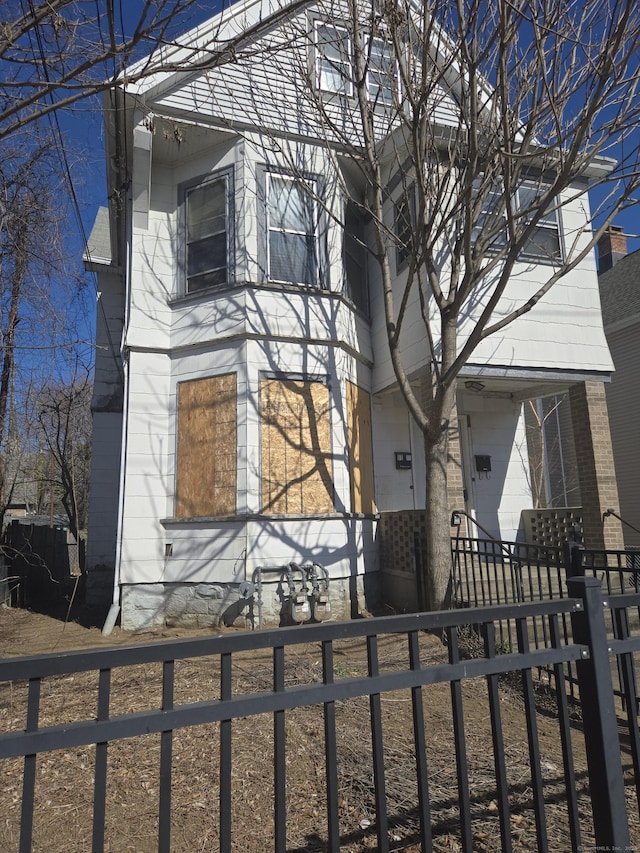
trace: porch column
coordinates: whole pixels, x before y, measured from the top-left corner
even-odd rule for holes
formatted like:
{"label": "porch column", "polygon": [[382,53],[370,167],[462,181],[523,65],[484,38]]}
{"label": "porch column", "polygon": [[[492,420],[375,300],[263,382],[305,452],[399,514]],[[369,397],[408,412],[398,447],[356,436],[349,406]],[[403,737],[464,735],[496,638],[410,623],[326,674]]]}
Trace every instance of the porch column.
{"label": "porch column", "polygon": [[620,510],[612,449],[604,383],[595,380],[570,386],[570,400],[577,465],[582,505],[585,548],[615,550],[624,548],[622,525],[612,515],[603,520],[603,513],[609,508]]}

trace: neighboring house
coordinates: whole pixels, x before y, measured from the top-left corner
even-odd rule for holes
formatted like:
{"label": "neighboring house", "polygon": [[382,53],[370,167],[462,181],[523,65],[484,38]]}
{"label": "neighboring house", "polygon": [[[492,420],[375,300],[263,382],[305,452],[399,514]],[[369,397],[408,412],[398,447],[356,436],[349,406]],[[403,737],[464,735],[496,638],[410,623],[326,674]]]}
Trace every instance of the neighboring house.
{"label": "neighboring house", "polygon": [[604,327],[615,368],[611,383],[607,388],[607,401],[609,410],[611,434],[619,494],[619,506],[611,506],[628,523],[622,526],[626,546],[640,547],[640,442],[637,437],[640,420],[640,391],[638,377],[638,366],[640,362],[640,250],[627,255],[627,240],[621,228],[611,228],[599,243],[599,279]]}
{"label": "neighboring house", "polygon": [[[360,611],[379,587],[379,515],[426,507],[423,442],[397,388],[388,348],[377,273],[363,245],[368,225],[344,205],[335,179],[339,163],[296,107],[294,75],[308,73],[308,61],[291,63],[291,79],[285,79],[261,48],[292,15],[309,27],[317,86],[335,87],[341,54],[325,63],[326,23],[314,7],[241,0],[186,38],[192,45],[250,30],[258,57],[204,72],[164,73],[110,95],[105,109],[110,210],[100,210],[85,259],[99,281],[92,476],[87,564],[89,601],[109,600],[113,583],[125,628],[172,621],[207,625],[257,605],[259,622],[276,620],[291,591],[301,591],[301,574],[282,572],[289,563],[321,565],[322,591],[328,583],[332,614],[340,619]],[[533,505],[522,449],[526,445],[523,401],[570,390],[579,425],[575,445],[584,458],[606,456],[608,435],[590,431],[588,416],[606,417],[603,386],[612,366],[601,323],[594,257],[566,276],[531,313],[480,346],[459,381],[457,406],[460,434],[451,444],[450,492],[452,508],[464,509],[494,535],[511,541],[521,535],[521,512]],[[583,512],[593,534],[603,536],[601,513],[611,496],[595,465],[584,465]],[[559,216],[544,217],[545,241],[560,250],[564,227],[578,228],[585,198],[566,203]],[[285,138],[293,139],[315,198],[292,175],[277,138],[264,131],[264,122],[276,124]],[[419,374],[424,362],[418,306],[404,341],[409,374]],[[529,256],[518,272],[517,287],[535,287],[544,258]],[[388,214],[399,230],[412,212],[395,208],[391,199]],[[453,98],[443,98],[442,123],[456,121]],[[389,191],[398,183],[398,160],[389,163]],[[397,277],[401,280],[404,258],[397,257]],[[277,90],[282,101],[277,105],[267,96]]]}

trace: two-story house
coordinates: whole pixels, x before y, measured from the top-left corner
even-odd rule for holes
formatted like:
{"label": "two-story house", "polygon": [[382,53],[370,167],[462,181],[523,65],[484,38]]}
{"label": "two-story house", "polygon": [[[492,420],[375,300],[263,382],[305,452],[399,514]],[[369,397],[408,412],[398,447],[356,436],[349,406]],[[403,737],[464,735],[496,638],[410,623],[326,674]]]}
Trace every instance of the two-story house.
{"label": "two-story house", "polygon": [[[358,165],[334,146],[330,123],[352,121],[355,93],[348,83],[349,37],[341,32],[336,4],[240,0],[185,37],[193,65],[178,71],[181,48],[166,48],[167,70],[135,84],[118,83],[105,101],[109,210],[100,210],[86,258],[99,280],[92,481],[88,557],[89,600],[112,599],[125,627],[178,622],[206,625],[248,614],[256,625],[279,620],[283,607],[302,619],[306,597],[320,618],[341,618],[359,613],[379,590],[378,514],[426,508],[422,438],[399,392],[391,359],[369,221],[346,198],[345,187],[358,185]],[[601,323],[595,265],[591,255],[557,284],[533,311],[478,347],[457,381],[458,436],[450,445],[450,502],[500,538],[518,537],[522,510],[531,507],[522,401],[571,388],[582,429],[575,440],[586,456],[596,457],[609,438],[590,428],[587,414],[606,415],[602,386],[612,367]],[[533,250],[520,266],[509,297],[537,286],[545,251],[561,252],[564,230],[580,231],[586,200],[574,194],[540,223],[541,258]],[[384,105],[395,103],[400,86],[382,39],[371,40],[366,95]],[[399,195],[405,181],[396,155],[387,163],[389,232],[399,238],[413,213]],[[410,305],[401,347],[409,375],[418,375],[426,360],[418,303]],[[598,520],[607,490],[594,467],[585,464],[584,513]],[[322,126],[304,106],[303,89],[334,96]],[[444,128],[457,125],[455,92],[442,91],[438,120]],[[239,49],[219,68],[206,59],[227,43]],[[400,282],[409,258],[400,244],[391,270]]]}

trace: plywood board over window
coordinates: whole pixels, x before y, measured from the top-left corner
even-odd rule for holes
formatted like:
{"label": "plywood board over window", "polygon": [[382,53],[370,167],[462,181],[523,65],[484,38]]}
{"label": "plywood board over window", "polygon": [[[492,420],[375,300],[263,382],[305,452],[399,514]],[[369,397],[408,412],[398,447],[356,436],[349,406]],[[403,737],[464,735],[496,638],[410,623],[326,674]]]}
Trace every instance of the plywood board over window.
{"label": "plywood board over window", "polygon": [[206,517],[236,514],[236,374],[227,374],[219,376],[182,382],[178,386],[178,421],[176,497],[176,518]]}
{"label": "plywood board over window", "polygon": [[375,513],[374,494],[370,394],[347,380],[347,426],[350,480],[351,506],[352,512],[370,514]]}
{"label": "plywood board over window", "polygon": [[332,512],[334,507],[331,449],[331,432],[329,388],[320,381],[265,379],[260,382],[262,481],[262,507],[266,514],[306,514],[311,515]]}

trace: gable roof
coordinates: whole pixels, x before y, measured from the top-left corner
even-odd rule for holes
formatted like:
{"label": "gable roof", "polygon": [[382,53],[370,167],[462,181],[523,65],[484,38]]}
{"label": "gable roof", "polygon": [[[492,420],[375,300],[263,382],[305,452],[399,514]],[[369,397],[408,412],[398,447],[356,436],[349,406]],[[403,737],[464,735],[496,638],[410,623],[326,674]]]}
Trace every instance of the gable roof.
{"label": "gable roof", "polygon": [[[190,76],[234,62],[238,51],[249,44],[262,33],[282,20],[309,6],[314,5],[314,0],[237,0],[206,21],[181,36],[172,44],[162,47],[159,51],[136,62],[115,83],[124,86],[129,93],[144,97],[157,98]],[[146,65],[161,69],[147,76],[142,76]],[[139,78],[136,82],[130,83],[129,78]]]}
{"label": "gable roof", "polygon": [[599,276],[599,285],[602,308],[603,322],[606,329],[622,321],[628,322],[640,318],[640,249],[621,259],[609,270]]}

